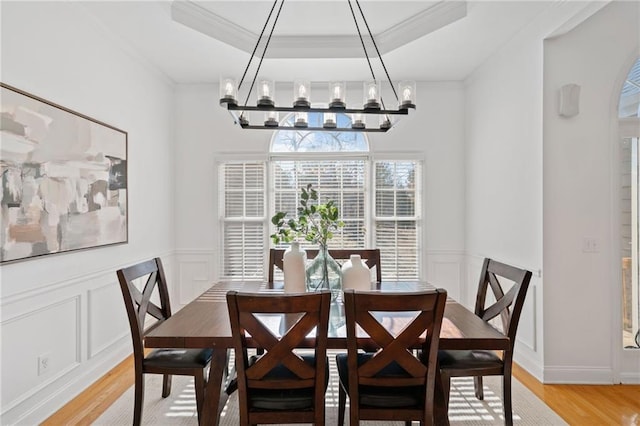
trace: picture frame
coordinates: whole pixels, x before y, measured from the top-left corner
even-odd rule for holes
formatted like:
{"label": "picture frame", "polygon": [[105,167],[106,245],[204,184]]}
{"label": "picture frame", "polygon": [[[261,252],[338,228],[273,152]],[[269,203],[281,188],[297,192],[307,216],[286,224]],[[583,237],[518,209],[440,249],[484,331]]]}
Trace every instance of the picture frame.
{"label": "picture frame", "polygon": [[127,177],[128,133],[115,127],[0,82],[0,177],[1,181],[0,206],[0,264],[29,259],[52,254],[128,243],[128,196]]}

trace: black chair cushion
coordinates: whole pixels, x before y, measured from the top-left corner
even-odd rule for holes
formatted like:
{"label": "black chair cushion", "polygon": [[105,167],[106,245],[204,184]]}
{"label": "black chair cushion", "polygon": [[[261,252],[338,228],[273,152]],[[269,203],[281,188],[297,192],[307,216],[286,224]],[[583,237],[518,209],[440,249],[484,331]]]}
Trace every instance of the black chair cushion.
{"label": "black chair cushion", "polygon": [[[275,386],[273,389],[253,388],[248,391],[249,406],[253,409],[272,410],[302,410],[307,408],[312,409],[314,401],[314,388],[288,389],[279,389]],[[283,365],[279,364],[262,379],[266,381],[270,380],[297,379],[296,375]],[[315,355],[300,355],[304,362],[315,367]],[[326,391],[329,378],[329,367],[327,358],[325,376],[325,382],[324,386]],[[249,358],[249,365],[253,365],[261,356],[253,356]]]}
{"label": "black chair cushion", "polygon": [[494,368],[495,367],[499,368],[503,366],[503,362],[500,358],[494,351],[486,350],[438,350],[438,358],[440,369],[448,369],[446,368],[460,369]]}
{"label": "black chair cushion", "polygon": [[[373,406],[389,408],[418,407],[422,406],[424,402],[424,386],[396,387],[366,386],[362,384],[359,388],[360,405],[365,406]],[[348,354],[337,354],[336,361],[341,385],[347,394],[349,389],[348,366]],[[392,362],[379,372],[375,377],[411,377],[399,364]],[[373,353],[358,353],[358,365],[360,365],[373,357]]]}
{"label": "black chair cushion", "polygon": [[213,353],[213,349],[156,349],[146,356],[144,362],[145,366],[150,367],[175,368],[204,368],[210,361]]}

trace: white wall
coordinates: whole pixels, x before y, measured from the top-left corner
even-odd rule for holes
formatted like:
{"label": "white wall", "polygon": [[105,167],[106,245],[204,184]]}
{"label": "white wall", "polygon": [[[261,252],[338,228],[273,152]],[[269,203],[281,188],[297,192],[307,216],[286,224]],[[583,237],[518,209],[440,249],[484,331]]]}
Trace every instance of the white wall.
{"label": "white wall", "polygon": [[[105,30],[78,3],[60,2],[2,2],[1,81],[119,128],[128,132],[129,244],[55,255],[3,265],[1,269],[1,355],[1,424],[37,424],[111,368],[131,351],[127,320],[115,272],[119,268],[153,256],[164,256],[170,276],[172,271],[173,227],[173,184],[172,141],[173,94],[171,82],[140,61]],[[51,367],[47,373],[37,376],[37,356],[49,352]]]}
{"label": "white wall", "polygon": [[544,363],[544,347],[548,340],[543,337],[543,326],[547,321],[543,314],[543,288],[541,279],[543,262],[543,155],[542,151],[543,127],[543,39],[555,30],[585,13],[585,3],[566,2],[550,4],[538,18],[524,28],[506,45],[490,58],[467,79],[466,124],[466,212],[467,286],[466,301],[473,303],[483,257],[488,257],[531,270],[533,275],[519,326],[515,354],[516,361],[539,379],[543,379]]}
{"label": "white wall", "polygon": [[[635,2],[613,2],[574,30],[560,37],[544,41],[544,143],[543,148],[544,202],[545,328],[545,382],[618,382],[616,369],[617,357],[621,344],[620,283],[619,223],[616,215],[618,195],[617,104],[624,77],[640,50],[639,4]],[[581,85],[580,114],[572,118],[564,118],[557,115],[558,89],[569,82]],[[626,381],[640,382],[640,356],[636,356],[635,362],[622,367],[621,376]],[[596,253],[582,251],[584,237],[595,238],[599,247]]]}
{"label": "white wall", "polygon": [[[483,257],[488,256],[532,270],[534,275],[518,331],[515,359],[538,378],[546,382],[610,383],[614,381],[616,347],[612,336],[621,330],[614,320],[618,304],[616,271],[619,263],[612,251],[612,106],[622,83],[620,74],[638,51],[638,4],[634,2],[592,3],[566,2],[551,5],[542,15],[476,71],[467,81],[467,140],[466,219],[469,284],[476,277]],[[582,85],[581,114],[569,120],[557,116],[557,89],[568,82]],[[600,253],[582,253],[582,237],[597,238]],[[469,298],[475,289],[469,286]]]}
{"label": "white wall", "polygon": [[[190,212],[178,215],[176,226],[177,267],[182,285],[180,303],[185,303],[202,292],[217,274],[219,243],[217,219],[213,214],[217,206],[216,163],[220,156],[231,153],[241,153],[244,157],[268,154],[271,131],[246,131],[234,125],[228,112],[218,106],[218,86],[192,85],[178,86],[176,96],[177,121],[176,182],[179,189],[176,194],[176,205],[190,205]],[[463,259],[464,241],[464,209],[463,118],[464,92],[461,83],[421,83],[418,87],[419,98],[424,100],[415,112],[404,118],[398,127],[386,134],[369,134],[373,153],[410,151],[425,159],[424,213],[425,259],[426,277],[432,282],[448,289],[454,297],[458,297],[464,278]]]}

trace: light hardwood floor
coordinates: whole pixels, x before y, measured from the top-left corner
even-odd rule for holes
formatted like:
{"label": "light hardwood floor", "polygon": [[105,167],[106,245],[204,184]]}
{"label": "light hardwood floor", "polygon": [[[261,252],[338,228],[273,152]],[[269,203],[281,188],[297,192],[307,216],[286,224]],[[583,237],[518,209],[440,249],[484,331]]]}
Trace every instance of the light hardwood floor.
{"label": "light hardwood floor", "polygon": [[[587,385],[544,385],[520,367],[514,364],[514,377],[522,383],[571,425],[616,425],[631,426],[640,425],[640,385],[609,385],[605,386]],[[90,425],[94,421],[134,383],[133,358],[129,357],[42,423],[45,426],[76,425]]]}

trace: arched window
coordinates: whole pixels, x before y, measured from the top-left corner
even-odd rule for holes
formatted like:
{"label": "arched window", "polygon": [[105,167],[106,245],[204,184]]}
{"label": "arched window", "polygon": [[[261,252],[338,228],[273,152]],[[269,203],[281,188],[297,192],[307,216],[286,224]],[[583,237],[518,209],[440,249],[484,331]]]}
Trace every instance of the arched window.
{"label": "arched window", "polygon": [[[274,131],[267,160],[248,161],[240,160],[220,163],[221,197],[221,233],[223,237],[221,279],[264,279],[268,252],[271,243],[268,237],[274,231],[270,219],[279,210],[295,216],[299,205],[300,189],[310,183],[317,190],[320,203],[333,200],[345,225],[329,242],[329,248],[380,248],[383,280],[408,280],[420,278],[421,238],[420,224],[421,198],[420,184],[421,161],[407,154],[404,158],[394,155],[392,159],[372,158],[366,133],[357,132],[320,132],[289,128]],[[308,113],[309,126],[322,127],[322,113]],[[337,113],[338,125],[342,120],[348,125],[349,116]],[[292,115],[285,118],[284,122],[294,120]]]}
{"label": "arched window", "polygon": [[622,89],[620,96],[618,112],[619,110],[619,118],[640,117],[640,59],[638,59],[628,74]]}

